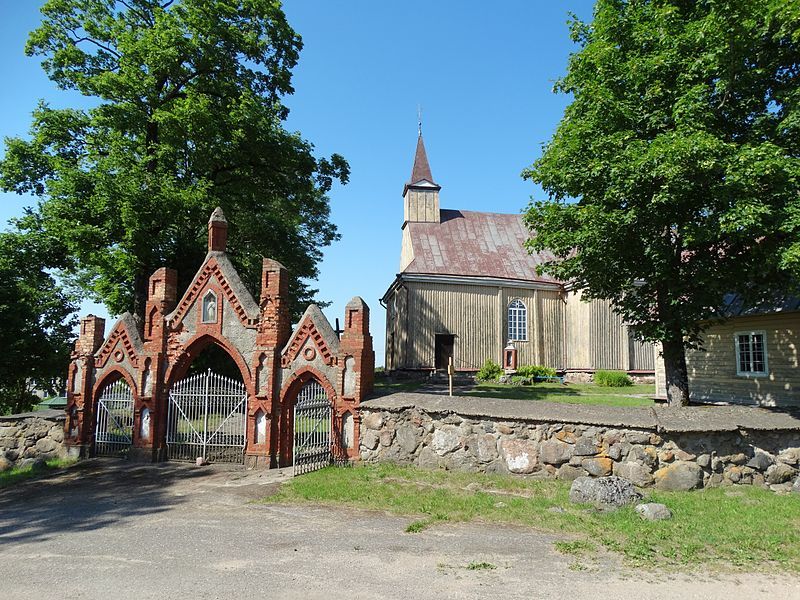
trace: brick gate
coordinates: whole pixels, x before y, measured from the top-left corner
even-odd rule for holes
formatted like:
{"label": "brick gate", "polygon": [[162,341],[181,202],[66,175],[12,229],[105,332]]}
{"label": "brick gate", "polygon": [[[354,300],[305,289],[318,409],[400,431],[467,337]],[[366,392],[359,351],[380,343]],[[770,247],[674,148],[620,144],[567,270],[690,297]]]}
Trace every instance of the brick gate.
{"label": "brick gate", "polygon": [[345,306],[344,329],[339,337],[317,305],[310,305],[293,331],[288,311],[288,272],[278,261],[263,259],[261,289],[258,303],[250,294],[226,254],[227,222],[220,208],[215,209],[209,221],[208,254],[182,298],[177,297],[177,272],[167,268],[158,269],[150,279],[143,332],[128,312],[119,319],[106,338],[104,319],[91,315],[82,319],[68,374],[66,441],[72,455],[89,456],[97,452],[97,417],[103,392],[123,379],[130,388],[133,400],[132,439],[124,453],[134,460],[154,461],[166,459],[170,391],[184,380],[193,360],[212,343],[227,353],[239,369],[246,399],[245,435],[243,459],[246,466],[281,467],[290,465],[293,459],[293,409],[303,385],[310,381],[320,384],[331,404],[332,450],[335,459],[354,459],[358,456],[359,404],[373,388],[374,355],[369,327],[369,307],[357,296]]}

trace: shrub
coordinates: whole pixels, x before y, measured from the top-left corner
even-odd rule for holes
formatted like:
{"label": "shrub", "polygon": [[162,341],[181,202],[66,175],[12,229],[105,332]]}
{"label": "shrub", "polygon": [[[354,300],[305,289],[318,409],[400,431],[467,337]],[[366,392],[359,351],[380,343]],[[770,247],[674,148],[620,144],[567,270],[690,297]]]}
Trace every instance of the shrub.
{"label": "shrub", "polygon": [[479,370],[476,375],[476,379],[479,381],[493,381],[499,378],[503,373],[502,367],[497,363],[488,358],[487,360]]}
{"label": "shrub", "polygon": [[539,365],[522,365],[517,368],[517,374],[523,377],[534,378],[556,377],[556,370],[552,368]]}
{"label": "shrub", "polygon": [[597,370],[594,375],[594,380],[595,384],[605,387],[624,387],[633,385],[633,382],[627,374],[621,371]]}

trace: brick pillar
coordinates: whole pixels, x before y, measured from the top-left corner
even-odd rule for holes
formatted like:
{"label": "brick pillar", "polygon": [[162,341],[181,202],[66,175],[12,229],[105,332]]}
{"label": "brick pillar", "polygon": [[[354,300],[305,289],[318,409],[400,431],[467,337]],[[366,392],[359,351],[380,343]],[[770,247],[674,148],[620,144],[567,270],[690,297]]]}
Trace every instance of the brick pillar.
{"label": "brick pillar", "polygon": [[144,351],[141,358],[137,384],[140,393],[135,407],[134,416],[133,446],[129,455],[131,459],[147,462],[166,460],[166,430],[168,390],[164,389],[164,374],[166,370],[167,330],[165,317],[174,309],[177,299],[177,271],[167,268],[160,268],[149,279],[144,332]]}
{"label": "brick pillar", "polygon": [[93,315],[89,315],[81,320],[79,337],[76,341],[69,368],[67,382],[67,417],[65,425],[65,442],[69,456],[88,457],[93,439],[93,430],[94,420],[93,416],[94,402],[93,393],[94,355],[104,342],[105,320]]}
{"label": "brick pillar", "polygon": [[[257,467],[274,467],[278,465],[281,414],[279,376],[281,351],[291,335],[291,325],[289,311],[288,273],[284,266],[272,259],[264,258],[262,265],[262,279],[260,301],[260,318],[256,340],[256,350],[253,357],[253,372],[257,375],[254,384],[255,398],[249,399],[246,456],[246,466],[250,468]],[[260,436],[257,430],[259,413],[263,414],[266,419],[263,443],[256,443]]]}
{"label": "brick pillar", "polygon": [[344,418],[348,412],[352,415],[352,431],[348,431],[351,443],[347,449],[342,448],[341,439],[334,440],[334,448],[338,448],[345,459],[358,459],[360,413],[359,409],[360,403],[373,391],[374,373],[374,354],[371,335],[369,331],[369,308],[362,298],[356,296],[345,307],[345,327],[340,340],[340,350],[338,359],[339,371],[337,386],[340,400],[335,409],[336,426],[334,430],[341,436],[349,427]]}
{"label": "brick pillar", "polygon": [[208,223],[208,252],[212,251],[225,252],[226,248],[228,229],[228,223],[221,208],[217,207],[212,213]]}

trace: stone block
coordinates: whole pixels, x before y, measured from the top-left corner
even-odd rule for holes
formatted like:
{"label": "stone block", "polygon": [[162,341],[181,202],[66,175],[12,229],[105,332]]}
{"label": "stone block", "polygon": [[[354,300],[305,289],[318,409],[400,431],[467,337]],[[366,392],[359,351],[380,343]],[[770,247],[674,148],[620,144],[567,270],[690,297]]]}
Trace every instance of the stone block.
{"label": "stone block", "polygon": [[58,444],[49,438],[41,438],[36,442],[35,446],[37,451],[41,454],[47,454],[55,452],[59,448],[59,444]]}
{"label": "stone block", "polygon": [[493,461],[498,457],[497,441],[494,435],[488,433],[477,437],[476,454],[479,461],[486,463]]}
{"label": "stone block", "polygon": [[597,457],[593,458],[583,459],[582,466],[591,476],[600,477],[611,475],[613,470],[613,461],[607,457]]}
{"label": "stone block", "polygon": [[613,468],[614,475],[628,480],[638,487],[645,487],[653,484],[653,477],[648,467],[639,463],[633,462],[623,462],[619,463],[614,463]]}
{"label": "stone block", "polygon": [[658,503],[644,503],[636,506],[635,509],[636,513],[645,520],[653,521],[662,520],[667,520],[672,518],[672,514],[666,505]]}
{"label": "stone block", "polygon": [[378,446],[380,439],[378,432],[372,429],[368,429],[365,434],[361,438],[361,445],[366,448],[370,450],[375,450]]}
{"label": "stone block", "polygon": [[637,502],[642,498],[642,494],[636,490],[635,486],[631,482],[619,477],[612,476],[603,478],[579,477],[573,481],[569,494],[570,502],[592,504],[599,508],[612,509],[628,505]]}
{"label": "stone block", "polygon": [[586,476],[587,472],[582,468],[574,466],[568,464],[564,464],[557,470],[556,477],[559,479],[567,481],[572,481],[582,476]]}
{"label": "stone block", "polygon": [[461,437],[458,429],[452,426],[443,426],[438,428],[434,431],[431,446],[434,452],[440,456],[442,456],[462,446],[461,441]]}
{"label": "stone block", "polygon": [[696,461],[699,466],[704,469],[709,467],[711,463],[711,454],[702,454],[698,456]]}
{"label": "stone block", "polygon": [[439,469],[442,463],[442,460],[434,451],[427,447],[426,447],[421,450],[419,455],[417,458],[417,464],[420,468],[427,469]]}
{"label": "stone block", "polygon": [[777,460],[780,462],[794,466],[796,465],[800,465],[800,448],[789,448],[778,453]]}
{"label": "stone block", "polygon": [[778,463],[769,467],[766,472],[766,482],[769,484],[781,484],[791,480],[797,475],[797,470],[790,466],[782,463]]}
{"label": "stone block", "polygon": [[762,452],[756,452],[754,456],[746,463],[747,466],[760,471],[765,471],[774,463],[774,459],[766,453]]}
{"label": "stone block", "polygon": [[399,446],[401,450],[407,454],[413,454],[420,442],[420,438],[417,434],[417,427],[413,423],[399,426],[395,433],[396,442]]}
{"label": "stone block", "polygon": [[701,487],[703,482],[703,471],[700,466],[692,462],[678,461],[656,471],[654,475],[655,487],[666,490],[675,491],[685,491]]}
{"label": "stone block", "polygon": [[363,420],[364,425],[367,429],[372,430],[380,430],[384,423],[384,419],[382,414],[377,412],[373,412],[366,415]]}
{"label": "stone block", "polygon": [[562,430],[557,432],[554,437],[560,441],[571,444],[574,444],[579,439],[577,435],[572,431]]}
{"label": "stone block", "polygon": [[581,456],[594,456],[597,452],[597,446],[593,439],[586,437],[581,437],[575,442],[573,451],[574,455]]}
{"label": "stone block", "polygon": [[627,457],[627,462],[638,462],[647,465],[651,467],[655,465],[658,459],[657,453],[653,447],[635,446],[630,447]]}
{"label": "stone block", "polygon": [[539,454],[540,462],[553,465],[559,465],[569,461],[573,454],[573,446],[558,440],[552,439],[544,442],[540,445]]}
{"label": "stone block", "polygon": [[625,432],[625,440],[630,443],[633,444],[645,445],[650,443],[650,438],[651,434],[647,432],[633,430]]}
{"label": "stone block", "polygon": [[500,443],[500,453],[508,469],[511,473],[526,474],[532,473],[538,465],[536,448],[536,444],[530,441],[514,439],[502,439]]}

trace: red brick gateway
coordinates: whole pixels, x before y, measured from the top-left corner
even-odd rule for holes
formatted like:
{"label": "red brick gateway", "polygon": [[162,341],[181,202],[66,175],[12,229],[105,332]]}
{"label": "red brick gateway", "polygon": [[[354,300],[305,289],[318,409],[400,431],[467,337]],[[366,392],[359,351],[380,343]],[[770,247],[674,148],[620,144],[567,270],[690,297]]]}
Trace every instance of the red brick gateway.
{"label": "red brick gateway", "polygon": [[[131,314],[122,315],[106,338],[104,319],[91,315],[82,319],[68,374],[66,441],[72,455],[126,455],[132,459],[148,461],[205,458],[212,461],[242,462],[249,467],[284,467],[304,461],[304,468],[358,457],[359,404],[373,389],[374,355],[369,327],[369,307],[357,296],[347,304],[341,338],[316,305],[310,305],[293,331],[288,310],[288,272],[279,262],[264,257],[259,302],[250,295],[226,254],[227,221],[218,207],[209,219],[208,254],[181,299],[177,297],[177,271],[161,267],[150,277],[143,334]],[[240,378],[223,377],[210,371],[187,377],[192,362],[212,344],[223,350],[238,367]]]}

